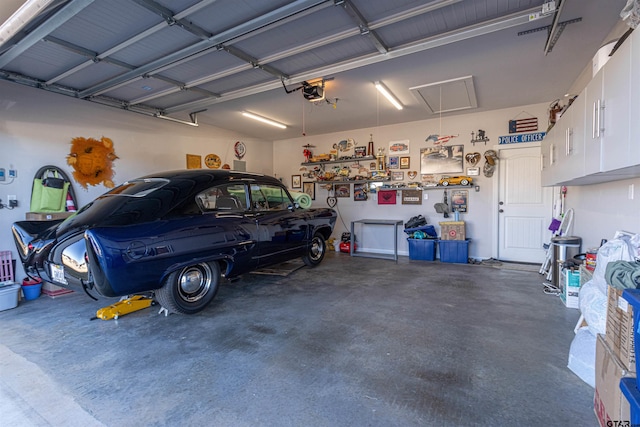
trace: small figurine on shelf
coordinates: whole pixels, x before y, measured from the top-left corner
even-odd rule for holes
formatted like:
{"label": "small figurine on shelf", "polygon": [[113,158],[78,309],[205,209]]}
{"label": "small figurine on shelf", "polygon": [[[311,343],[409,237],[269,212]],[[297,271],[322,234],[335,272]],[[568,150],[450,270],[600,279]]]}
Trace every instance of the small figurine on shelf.
{"label": "small figurine on shelf", "polygon": [[310,162],[312,155],[313,155],[311,150],[310,149],[310,148],[314,148],[314,146],[309,144],[307,144],[303,146],[304,150],[303,149],[303,154],[305,158],[305,162]]}

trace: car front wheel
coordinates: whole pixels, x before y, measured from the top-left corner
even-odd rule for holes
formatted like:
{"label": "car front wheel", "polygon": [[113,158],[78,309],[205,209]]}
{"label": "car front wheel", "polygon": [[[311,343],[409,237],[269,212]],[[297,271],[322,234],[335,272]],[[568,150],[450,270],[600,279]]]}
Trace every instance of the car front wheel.
{"label": "car front wheel", "polygon": [[202,310],[212,301],[216,294],[219,286],[221,274],[219,264],[215,262],[192,265],[173,272],[168,276],[161,288],[155,291],[155,295],[156,301],[169,311],[184,314],[194,314]]}
{"label": "car front wheel", "polygon": [[464,180],[461,180],[461,185],[468,185],[469,183],[470,182],[466,179],[462,179]]}
{"label": "car front wheel", "polygon": [[314,267],[320,264],[324,257],[326,250],[326,243],[324,237],[320,233],[316,233],[313,237],[310,247],[306,255],[302,258],[304,262],[307,266]]}

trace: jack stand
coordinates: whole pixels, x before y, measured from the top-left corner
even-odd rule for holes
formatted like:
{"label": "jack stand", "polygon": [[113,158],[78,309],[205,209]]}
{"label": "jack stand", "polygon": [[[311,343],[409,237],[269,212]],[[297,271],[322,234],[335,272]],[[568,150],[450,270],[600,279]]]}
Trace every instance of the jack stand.
{"label": "jack stand", "polygon": [[141,310],[152,305],[152,299],[150,298],[139,295],[135,295],[131,297],[123,299],[115,304],[99,309],[96,314],[96,318],[104,320],[108,320],[113,319],[117,320],[119,317],[132,312]]}

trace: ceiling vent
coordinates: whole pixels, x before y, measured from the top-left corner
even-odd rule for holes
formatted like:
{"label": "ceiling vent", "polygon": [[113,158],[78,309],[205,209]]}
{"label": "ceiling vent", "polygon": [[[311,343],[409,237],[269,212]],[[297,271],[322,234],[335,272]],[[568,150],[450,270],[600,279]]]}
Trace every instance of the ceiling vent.
{"label": "ceiling vent", "polygon": [[432,114],[436,114],[456,111],[473,108],[477,108],[477,102],[474,84],[473,83],[473,76],[467,76],[454,79],[447,80],[413,87],[409,89],[412,94],[431,111]]}

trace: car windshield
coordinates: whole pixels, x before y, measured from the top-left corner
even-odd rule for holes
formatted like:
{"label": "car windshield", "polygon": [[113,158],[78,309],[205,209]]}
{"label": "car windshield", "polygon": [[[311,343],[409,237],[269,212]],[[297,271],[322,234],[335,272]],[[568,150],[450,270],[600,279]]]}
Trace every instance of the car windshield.
{"label": "car windshield", "polygon": [[142,197],[164,186],[169,182],[167,179],[155,178],[150,178],[148,179],[139,179],[128,181],[108,192],[105,196],[119,196]]}

